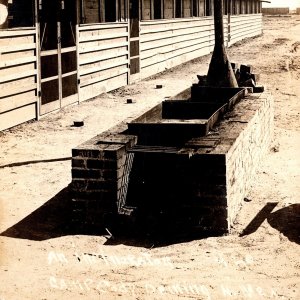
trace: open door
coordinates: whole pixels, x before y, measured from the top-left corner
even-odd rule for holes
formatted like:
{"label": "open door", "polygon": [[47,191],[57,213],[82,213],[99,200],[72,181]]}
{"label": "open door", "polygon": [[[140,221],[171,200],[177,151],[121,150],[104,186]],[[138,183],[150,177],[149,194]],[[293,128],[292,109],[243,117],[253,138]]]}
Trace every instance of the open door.
{"label": "open door", "polygon": [[131,81],[133,81],[139,78],[140,74],[140,32],[139,25],[140,27],[139,20],[140,19],[139,12],[139,0],[130,0],[129,4],[130,32],[130,66],[130,75]]}
{"label": "open door", "polygon": [[49,112],[78,101],[77,55],[76,40],[76,34],[77,12],[76,5],[77,1],[69,0],[40,0],[39,5],[40,33],[40,51],[41,81],[41,102],[40,113],[44,114]]}

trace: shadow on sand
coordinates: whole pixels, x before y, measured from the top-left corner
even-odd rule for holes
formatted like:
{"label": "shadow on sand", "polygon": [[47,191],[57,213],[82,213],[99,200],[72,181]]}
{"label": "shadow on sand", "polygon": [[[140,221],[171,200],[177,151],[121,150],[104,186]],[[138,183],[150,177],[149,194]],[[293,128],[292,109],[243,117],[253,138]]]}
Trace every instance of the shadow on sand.
{"label": "shadow on sand", "polygon": [[20,221],[0,234],[2,236],[14,238],[41,241],[69,235],[92,235],[103,236],[107,238],[105,245],[111,245],[124,244],[139,247],[149,248],[166,246],[172,244],[180,243],[208,237],[208,235],[182,227],[180,230],[174,228],[172,221],[165,218],[162,220],[140,217],[137,219],[128,219],[118,216],[114,216],[104,221],[104,225],[92,226],[88,226],[80,224],[75,224],[72,220],[72,193],[69,185],[40,207]]}
{"label": "shadow on sand", "polygon": [[276,229],[288,238],[291,242],[296,242],[294,243],[300,244],[300,204],[293,204],[278,210],[269,215],[267,219],[269,224],[274,228]]}
{"label": "shadow on sand", "polygon": [[[167,246],[173,244],[182,243],[214,236],[220,236],[220,233],[204,233],[196,228],[191,228],[182,224],[180,227],[174,225],[174,220],[166,218],[160,220],[141,217],[134,220],[129,220],[119,216],[115,216],[108,220],[101,226],[81,226],[75,225],[72,221],[72,195],[70,186],[67,186],[43,205],[29,215],[13,226],[1,233],[1,236],[39,241],[70,235],[92,235],[103,236],[107,238],[105,245],[115,245],[122,244],[139,247],[150,248]],[[249,224],[243,231],[240,236],[248,235],[254,233],[265,219],[269,224],[283,234],[291,241],[300,244],[300,204],[294,204],[271,213],[278,203],[268,203]]]}
{"label": "shadow on sand", "polygon": [[300,204],[293,204],[278,210],[272,213],[273,209],[277,206],[278,202],[274,203],[267,203],[261,210],[253,219],[247,226],[239,236],[243,236],[251,234],[255,232],[266,219],[270,225],[288,238],[292,242],[300,244]]}
{"label": "shadow on sand", "polygon": [[40,207],[13,226],[1,233],[2,236],[40,241],[63,236],[68,235],[75,234],[75,228],[72,228],[71,223],[71,200],[72,200],[70,187],[69,189],[69,185]]}

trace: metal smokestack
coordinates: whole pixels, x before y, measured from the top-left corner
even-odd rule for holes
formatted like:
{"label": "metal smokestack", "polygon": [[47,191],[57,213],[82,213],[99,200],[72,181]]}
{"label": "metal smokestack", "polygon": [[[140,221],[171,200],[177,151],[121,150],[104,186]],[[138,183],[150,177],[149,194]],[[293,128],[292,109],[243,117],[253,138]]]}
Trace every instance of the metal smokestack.
{"label": "metal smokestack", "polygon": [[223,16],[223,0],[214,0],[214,18],[215,40],[215,44],[207,76],[207,86],[224,87],[239,87],[236,79],[231,65],[228,58],[224,44]]}

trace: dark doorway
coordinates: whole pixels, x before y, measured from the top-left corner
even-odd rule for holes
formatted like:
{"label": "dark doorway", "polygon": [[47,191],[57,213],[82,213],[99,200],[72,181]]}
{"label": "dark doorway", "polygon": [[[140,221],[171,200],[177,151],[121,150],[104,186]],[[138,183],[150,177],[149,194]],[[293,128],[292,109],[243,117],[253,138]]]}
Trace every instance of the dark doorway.
{"label": "dark doorway", "polygon": [[129,5],[130,27],[130,75],[132,75],[140,73],[140,46],[139,25],[139,0],[130,0]]}
{"label": "dark doorway", "polygon": [[162,19],[162,5],[161,0],[154,0],[154,19]]}
{"label": "dark doorway", "polygon": [[69,0],[60,1],[56,0],[43,0],[39,8],[40,35],[41,89],[41,114],[44,114],[67,105],[78,101],[77,57],[76,36],[76,29],[77,17],[76,2]]}
{"label": "dark doorway", "polygon": [[116,1],[109,0],[105,0],[105,21],[108,22],[116,22],[117,17],[116,12]]}

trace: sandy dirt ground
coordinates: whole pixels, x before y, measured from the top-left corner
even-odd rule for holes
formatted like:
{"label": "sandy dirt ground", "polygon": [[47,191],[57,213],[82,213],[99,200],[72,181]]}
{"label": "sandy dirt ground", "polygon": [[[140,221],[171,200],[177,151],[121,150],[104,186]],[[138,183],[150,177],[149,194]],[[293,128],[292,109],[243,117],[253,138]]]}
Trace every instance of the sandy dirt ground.
{"label": "sandy dirt ground", "polygon": [[[259,167],[250,191],[236,220],[230,235],[177,241],[163,245],[158,243],[148,244],[132,239],[113,240],[98,234],[71,232],[67,224],[69,209],[67,205],[70,195],[68,187],[71,181],[71,149],[88,139],[129,117],[137,115],[168,97],[176,94],[197,81],[196,74],[207,74],[210,56],[203,57],[143,81],[100,96],[96,99],[85,102],[48,115],[37,122],[30,122],[0,133],[0,299],[212,299],[300,299],[300,200],[300,51],[300,16],[286,17],[264,17],[264,35],[231,47],[227,52],[232,62],[253,64],[255,73],[261,73],[260,83],[272,93],[275,101],[275,127],[274,140],[266,157]],[[84,119],[85,125],[81,127],[72,127],[73,120]],[[126,98],[133,98],[134,104],[126,104]],[[163,89],[156,89],[156,84],[163,84]]]}

